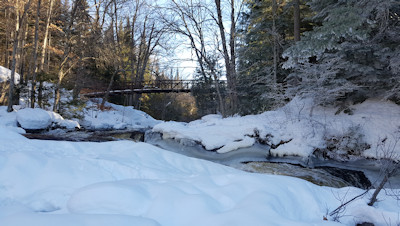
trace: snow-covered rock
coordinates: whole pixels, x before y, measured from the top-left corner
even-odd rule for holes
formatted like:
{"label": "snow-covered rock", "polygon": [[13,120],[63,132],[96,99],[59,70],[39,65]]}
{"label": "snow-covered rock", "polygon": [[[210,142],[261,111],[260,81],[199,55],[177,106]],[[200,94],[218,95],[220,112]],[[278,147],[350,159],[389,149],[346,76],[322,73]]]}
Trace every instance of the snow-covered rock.
{"label": "snow-covered rock", "polygon": [[84,111],[84,117],[81,121],[81,125],[85,128],[92,130],[110,130],[133,129],[137,129],[150,128],[159,123],[160,121],[156,120],[146,113],[135,109],[131,106],[121,106],[106,102],[105,106],[108,110],[99,110],[97,102],[87,101],[87,110]]}
{"label": "snow-covered rock", "polygon": [[53,112],[48,111],[47,113],[49,114],[51,118],[53,123],[54,123],[56,127],[65,128],[70,130],[73,129],[80,129],[80,126],[78,122],[71,120],[67,120],[63,118],[60,114]]}
{"label": "snow-covered rock", "polygon": [[[0,82],[5,82],[10,80],[11,76],[11,70],[6,68],[2,66],[0,66]],[[17,73],[15,73],[14,78],[14,82],[15,84],[19,84],[20,80],[20,75]]]}
{"label": "snow-covered rock", "polygon": [[26,108],[18,111],[16,115],[17,116],[16,118],[21,127],[28,130],[39,130],[46,129],[50,127],[52,123],[52,119],[49,113],[46,111],[42,109],[38,108]]}

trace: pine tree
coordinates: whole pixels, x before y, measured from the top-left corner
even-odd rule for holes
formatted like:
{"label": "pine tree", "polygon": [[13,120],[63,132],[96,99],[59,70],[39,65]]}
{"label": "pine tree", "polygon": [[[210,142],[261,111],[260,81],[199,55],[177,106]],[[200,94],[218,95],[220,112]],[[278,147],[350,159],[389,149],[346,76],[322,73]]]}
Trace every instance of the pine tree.
{"label": "pine tree", "polygon": [[310,4],[311,9],[315,11],[314,22],[321,25],[304,34],[301,40],[284,52],[283,56],[288,58],[283,68],[292,68],[293,72],[288,79],[290,87],[287,93],[292,96],[297,95],[305,97],[313,97],[317,104],[327,105],[332,104],[339,106],[339,112],[344,109],[350,104],[356,103],[372,97],[384,97],[399,100],[398,95],[395,91],[399,87],[397,70],[399,50],[398,44],[399,38],[395,34],[399,31],[400,21],[399,17],[400,9],[398,2],[391,0],[350,0],[346,1],[334,0],[312,0]]}
{"label": "pine tree", "polygon": [[[253,0],[247,2],[247,11],[243,12],[241,18],[241,25],[239,31],[241,40],[239,47],[239,79],[238,86],[240,100],[241,112],[243,114],[255,113],[273,108],[281,104],[283,96],[282,93],[285,79],[288,73],[280,67],[281,61],[280,54],[295,40],[294,29],[294,16],[295,1],[289,1]],[[301,14],[306,15],[311,12],[303,3],[299,1],[299,14],[301,9]],[[296,23],[302,31],[307,27],[310,27],[308,21],[304,20],[299,24],[300,20],[298,17]]]}

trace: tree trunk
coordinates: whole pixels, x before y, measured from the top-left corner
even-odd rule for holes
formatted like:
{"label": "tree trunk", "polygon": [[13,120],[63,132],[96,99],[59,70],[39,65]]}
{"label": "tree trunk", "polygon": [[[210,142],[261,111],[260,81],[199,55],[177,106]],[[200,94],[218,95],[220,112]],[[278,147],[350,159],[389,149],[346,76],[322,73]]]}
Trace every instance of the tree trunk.
{"label": "tree trunk", "polygon": [[5,57],[4,61],[4,65],[6,68],[10,68],[9,61],[9,59],[10,53],[8,49],[9,49],[9,41],[11,37],[10,36],[11,30],[10,32],[9,25],[8,21],[10,21],[10,13],[8,8],[6,6],[5,11],[5,17],[6,21],[5,26],[5,48],[4,57]]}
{"label": "tree trunk", "polygon": [[272,0],[273,19],[272,29],[273,43],[273,77],[272,82],[274,95],[277,91],[276,89],[277,87],[277,79],[278,61],[278,42],[276,24],[277,5],[277,4],[276,0]]}
{"label": "tree trunk", "polygon": [[36,87],[37,67],[38,45],[39,33],[38,35],[39,26],[40,14],[41,0],[38,0],[37,7],[37,12],[35,26],[35,37],[34,44],[33,63],[33,67],[31,71],[32,71],[33,75],[32,74],[31,89],[31,108],[34,108],[35,106],[35,95]]}
{"label": "tree trunk", "polygon": [[217,76],[213,70],[212,72],[214,79],[216,88],[217,96],[217,97],[219,101],[219,108],[220,112],[224,118],[226,115],[225,108],[223,100],[220,89],[219,85],[219,81]]}
{"label": "tree trunk", "polygon": [[377,196],[379,193],[381,191],[388,180],[389,178],[390,177],[386,174],[383,179],[379,185],[375,190],[371,198],[369,203],[367,204],[370,206],[372,206],[377,200]]}
{"label": "tree trunk", "polygon": [[238,101],[236,83],[236,76],[237,78],[236,69],[236,50],[235,52],[236,46],[236,31],[235,10],[235,4],[234,6],[235,1],[231,0],[231,19],[230,24],[231,22],[230,35],[230,57],[231,55],[230,61],[231,85],[231,89],[233,93],[232,96],[231,114],[233,114],[237,113]]}
{"label": "tree trunk", "polygon": [[52,9],[54,2],[54,0],[50,0],[50,5],[47,14],[46,23],[45,34],[43,42],[42,50],[41,55],[41,59],[40,70],[42,71],[44,70],[45,58],[47,45],[49,34],[50,18],[51,20]]}
{"label": "tree trunk", "polygon": [[[228,86],[228,94],[230,98],[230,104],[229,113],[232,114],[236,113],[237,109],[237,105],[238,99],[237,100],[236,81],[235,55],[229,56],[229,52],[227,46],[227,42],[225,34],[225,31],[223,23],[221,7],[221,0],[215,0],[216,7],[217,11],[217,22],[219,29],[222,43],[224,59],[225,63],[226,70],[226,74]],[[230,53],[233,54],[235,53],[234,49],[235,37],[234,33],[235,23],[234,18],[232,22],[232,18],[234,17],[234,8],[233,1],[231,1],[231,11],[232,9],[231,16],[231,32],[230,49],[231,47]]]}
{"label": "tree trunk", "polygon": [[[31,0],[30,0],[25,4],[24,9],[22,16],[20,16],[18,7],[16,7],[17,14],[16,21],[17,19],[15,35],[14,39],[13,48],[11,73],[10,84],[8,95],[8,104],[7,111],[9,112],[13,111],[12,106],[14,103],[14,83],[16,67],[16,57],[19,46],[18,47],[19,39],[19,34],[22,22],[24,20],[31,3]],[[19,0],[16,0],[16,6],[20,5],[19,4]]]}
{"label": "tree trunk", "polygon": [[119,69],[115,70],[111,78],[104,97],[101,103],[100,108],[102,111],[104,108],[105,102],[108,101],[110,93],[114,80],[115,76],[118,74],[119,70],[117,70]]}
{"label": "tree trunk", "polygon": [[294,16],[294,40],[295,42],[300,41],[300,0],[293,0]]}
{"label": "tree trunk", "polygon": [[64,69],[64,65],[62,65],[58,73],[58,80],[55,87],[55,94],[54,99],[53,112],[58,112],[59,109],[58,106],[60,102],[60,90],[62,81],[65,75]]}
{"label": "tree trunk", "polygon": [[43,106],[42,107],[43,98],[43,83],[42,78],[41,80],[39,75],[39,80],[38,95],[38,105],[41,109]]}

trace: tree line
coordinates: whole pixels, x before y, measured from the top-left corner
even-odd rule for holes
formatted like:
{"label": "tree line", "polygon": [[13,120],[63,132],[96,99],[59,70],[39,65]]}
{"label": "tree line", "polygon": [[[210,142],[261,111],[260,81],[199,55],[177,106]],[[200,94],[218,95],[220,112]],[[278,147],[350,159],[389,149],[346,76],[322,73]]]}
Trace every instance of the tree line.
{"label": "tree line", "polygon": [[[218,112],[224,115],[259,113],[282,105],[295,96],[314,97],[316,104],[337,106],[340,111],[348,110],[349,105],[374,97],[386,98],[400,103],[399,91],[400,51],[399,47],[400,15],[399,2],[394,0],[240,0],[171,0],[165,1],[121,0],[1,0],[0,7],[0,63],[21,76],[21,84],[16,87],[12,78],[7,89],[2,88],[1,93],[8,93],[8,111],[18,100],[18,92],[25,89],[30,91],[30,106],[42,105],[43,82],[49,81],[54,84],[53,111],[60,111],[60,88],[65,87],[73,89],[74,98],[78,98],[78,94],[88,88],[110,90],[115,82],[126,81],[136,82],[151,79],[175,79],[179,77],[179,71],[173,71],[173,62],[168,62],[170,67],[161,67],[178,46],[185,48],[191,52],[191,56],[198,65],[193,77],[202,82],[192,90],[197,106],[186,103],[183,108],[197,108],[197,114],[201,115]],[[166,105],[174,99],[185,100],[177,95],[137,95],[128,96],[124,104],[150,110],[150,106],[165,103],[161,114],[165,114]],[[107,94],[102,100],[110,99]]]}

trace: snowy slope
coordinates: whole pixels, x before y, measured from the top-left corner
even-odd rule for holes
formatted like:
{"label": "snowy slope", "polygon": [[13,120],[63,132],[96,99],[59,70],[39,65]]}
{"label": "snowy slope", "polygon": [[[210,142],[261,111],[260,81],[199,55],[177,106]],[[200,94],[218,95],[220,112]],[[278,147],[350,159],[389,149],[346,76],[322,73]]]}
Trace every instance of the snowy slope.
{"label": "snowy slope", "polygon": [[[101,143],[29,140],[7,129],[0,128],[0,225],[5,226],[93,226],[114,225],[118,226],[147,225],[179,226],[230,225],[341,225],[332,221],[324,221],[323,217],[346,200],[364,191],[354,188],[335,189],[327,187],[320,187],[299,179],[282,176],[251,174],[205,161],[186,157],[157,148],[148,144],[125,141]],[[363,198],[351,203],[340,220],[344,225],[352,225],[356,222],[369,221],[379,225],[398,221],[399,206],[394,198],[381,194],[376,208],[365,205],[370,194]]]}
{"label": "snowy slope", "polygon": [[208,150],[216,150],[221,153],[235,150],[242,147],[253,146],[256,137],[271,145],[276,145],[276,148],[271,149],[271,154],[278,156],[292,155],[307,158],[317,149],[326,149],[328,139],[346,138],[347,134],[355,131],[355,137],[359,136],[358,140],[351,140],[347,143],[340,145],[355,146],[360,146],[365,143],[368,148],[361,155],[365,157],[379,158],[382,154],[382,140],[387,148],[392,147],[395,151],[393,157],[400,160],[400,145],[393,147],[396,141],[400,139],[400,106],[390,102],[374,100],[369,100],[353,106],[353,115],[342,113],[335,115],[336,108],[313,107],[312,100],[303,100],[296,98],[287,105],[275,111],[269,111],[258,115],[238,116],[226,118],[222,118],[216,115],[208,115],[199,120],[188,123],[174,122],[166,122],[157,124],[152,131],[162,133],[164,139],[171,138],[179,140],[187,139],[199,142]]}

